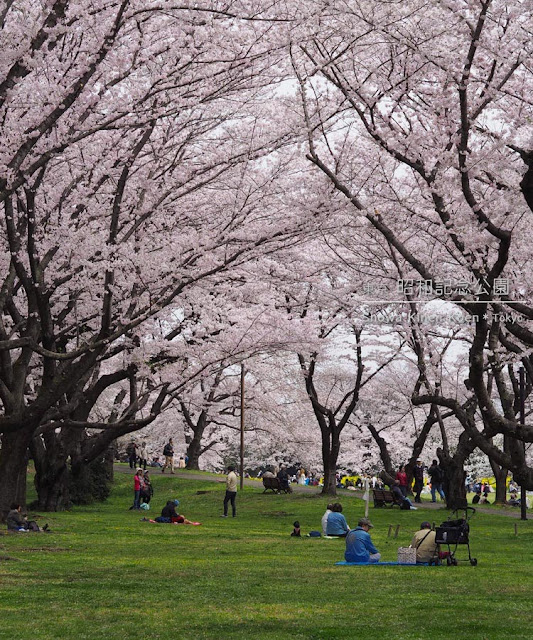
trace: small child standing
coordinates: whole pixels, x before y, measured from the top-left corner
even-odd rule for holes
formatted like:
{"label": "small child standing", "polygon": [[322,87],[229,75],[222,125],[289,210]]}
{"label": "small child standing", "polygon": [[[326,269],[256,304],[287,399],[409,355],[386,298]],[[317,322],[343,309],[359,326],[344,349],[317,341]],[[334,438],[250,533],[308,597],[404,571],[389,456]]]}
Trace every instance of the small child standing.
{"label": "small child standing", "polygon": [[291,534],[291,536],[296,537],[301,537],[301,534],[299,521],[295,521],[293,524],[294,528]]}

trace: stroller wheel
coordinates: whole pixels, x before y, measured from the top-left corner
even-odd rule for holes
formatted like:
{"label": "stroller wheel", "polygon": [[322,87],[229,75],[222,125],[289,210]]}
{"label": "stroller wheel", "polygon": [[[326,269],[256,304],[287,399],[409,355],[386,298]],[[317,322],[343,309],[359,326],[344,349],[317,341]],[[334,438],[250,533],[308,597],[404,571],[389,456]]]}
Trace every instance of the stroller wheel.
{"label": "stroller wheel", "polygon": [[477,562],[477,558],[472,558],[471,557],[470,562],[472,566],[477,566],[478,560]]}
{"label": "stroller wheel", "polygon": [[458,564],[458,563],[457,559],[453,556],[452,555],[451,560],[452,565],[457,566]]}

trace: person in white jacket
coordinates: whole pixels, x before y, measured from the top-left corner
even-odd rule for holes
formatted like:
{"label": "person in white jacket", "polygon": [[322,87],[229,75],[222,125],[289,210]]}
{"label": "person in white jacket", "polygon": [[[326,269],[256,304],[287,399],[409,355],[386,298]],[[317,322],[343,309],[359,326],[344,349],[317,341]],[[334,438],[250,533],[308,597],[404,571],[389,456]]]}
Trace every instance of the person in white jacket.
{"label": "person in white jacket", "polygon": [[327,505],[327,508],[321,520],[322,535],[326,537],[326,533],[328,516],[332,511],[332,507],[333,505],[331,503]]}
{"label": "person in white jacket", "polygon": [[142,467],[146,472],[147,466],[147,462],[148,456],[147,451],[146,442],[142,442],[142,444],[139,450],[138,456],[138,461],[139,467]]}

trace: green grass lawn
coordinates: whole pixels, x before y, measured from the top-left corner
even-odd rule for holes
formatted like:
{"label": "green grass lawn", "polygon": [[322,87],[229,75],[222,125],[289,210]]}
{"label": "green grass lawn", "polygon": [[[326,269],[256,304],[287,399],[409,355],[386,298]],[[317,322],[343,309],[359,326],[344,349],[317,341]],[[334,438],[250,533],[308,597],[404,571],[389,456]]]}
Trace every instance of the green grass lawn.
{"label": "green grass lawn", "polygon": [[[237,498],[238,518],[220,519],[224,487],[211,481],[154,474],[153,517],[168,498],[179,497],[180,511],[188,518],[201,521],[203,526],[159,525],[139,521],[144,513],[130,511],[132,477],[117,473],[117,484],[108,502],[74,510],[70,513],[42,514],[39,523],[49,522],[53,533],[4,534],[0,538],[0,638],[167,638],[353,640],[463,638],[473,639],[532,638],[533,524],[518,522],[518,536],[513,535],[516,520],[496,514],[476,514],[471,522],[471,547],[480,565],[461,563],[456,567],[339,567],[333,563],[343,558],[344,541],[290,537],[293,521],[298,518],[304,532],[319,528],[326,500],[312,494],[264,495],[261,488],[247,488]],[[397,547],[409,544],[411,534],[424,518],[440,523],[448,513],[440,510],[395,511],[370,508],[370,516],[374,523],[373,538],[384,560],[396,560]],[[363,513],[363,502],[351,496],[343,496],[344,512],[352,527]],[[402,526],[397,539],[386,537],[390,524]],[[466,547],[458,547],[458,558],[466,557]]]}

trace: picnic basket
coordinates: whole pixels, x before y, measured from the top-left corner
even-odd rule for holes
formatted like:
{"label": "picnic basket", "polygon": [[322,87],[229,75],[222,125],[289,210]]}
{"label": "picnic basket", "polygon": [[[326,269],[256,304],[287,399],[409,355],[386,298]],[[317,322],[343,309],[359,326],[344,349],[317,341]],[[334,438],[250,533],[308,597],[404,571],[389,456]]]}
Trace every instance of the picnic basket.
{"label": "picnic basket", "polygon": [[416,565],[416,548],[406,547],[399,547],[398,550],[398,563],[404,565]]}

